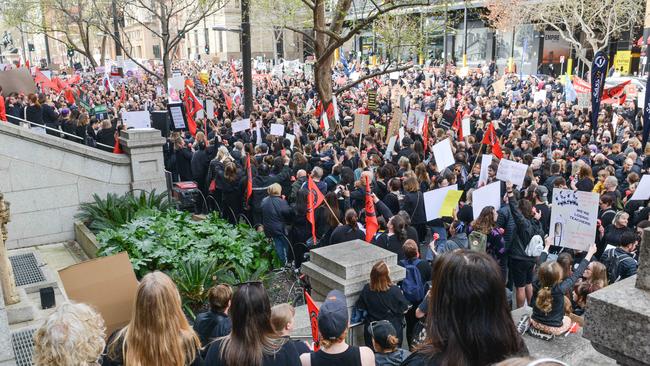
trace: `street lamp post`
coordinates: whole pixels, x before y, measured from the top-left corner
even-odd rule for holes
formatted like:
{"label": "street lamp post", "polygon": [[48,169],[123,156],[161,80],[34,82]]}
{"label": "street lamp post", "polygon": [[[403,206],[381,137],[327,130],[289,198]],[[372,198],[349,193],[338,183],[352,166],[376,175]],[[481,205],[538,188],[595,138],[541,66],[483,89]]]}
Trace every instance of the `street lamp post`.
{"label": "street lamp post", "polygon": [[241,31],[242,61],[243,71],[244,93],[244,98],[245,118],[249,117],[252,110],[252,102],[253,98],[252,91],[252,76],[251,53],[251,38],[250,25],[249,10],[250,0],[241,0]]}
{"label": "street lamp post", "polygon": [[116,58],[120,56],[122,56],[122,51],[120,45],[119,21],[117,11],[117,7],[116,0],[112,0],[113,23],[113,26],[115,49]]}

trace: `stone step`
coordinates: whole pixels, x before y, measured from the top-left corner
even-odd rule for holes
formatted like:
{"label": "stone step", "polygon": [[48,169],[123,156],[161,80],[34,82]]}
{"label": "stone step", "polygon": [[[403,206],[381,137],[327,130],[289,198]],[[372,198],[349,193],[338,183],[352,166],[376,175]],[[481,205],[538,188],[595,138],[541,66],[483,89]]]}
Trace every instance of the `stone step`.
{"label": "stone step", "polygon": [[311,250],[310,254],[312,263],[320,267],[341,278],[345,279],[358,277],[363,275],[368,276],[374,264],[382,260],[391,265],[397,264],[397,254],[384,249],[361,240],[355,240],[321,248]]}

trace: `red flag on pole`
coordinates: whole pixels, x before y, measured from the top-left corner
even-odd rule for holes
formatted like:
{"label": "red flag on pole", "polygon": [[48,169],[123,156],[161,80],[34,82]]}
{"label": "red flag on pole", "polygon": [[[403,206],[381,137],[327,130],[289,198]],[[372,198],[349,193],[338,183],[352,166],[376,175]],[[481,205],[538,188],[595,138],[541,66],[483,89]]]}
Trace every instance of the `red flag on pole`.
{"label": "red flag on pole", "polygon": [[231,61],[230,66],[230,70],[234,80],[235,80],[235,83],[239,83],[239,82],[236,69],[235,68],[234,62]]}
{"label": "red flag on pole", "polygon": [[488,145],[492,147],[492,152],[497,158],[502,159],[503,155],[498,138],[496,132],[492,123],[490,123],[487,131],[486,131],[482,141],[482,144]]}
{"label": "red flag on pole", "polygon": [[232,111],[233,101],[231,97],[224,91],[226,90],[222,90],[224,98],[228,111]]}
{"label": "red flag on pole", "polygon": [[121,148],[120,141],[119,143],[119,138],[117,138],[116,137],[114,146],[113,151],[114,154],[122,154],[123,152]]}
{"label": "red flag on pole", "polygon": [[316,243],[316,232],[315,209],[321,205],[324,200],[324,196],[320,190],[312,180],[311,175],[308,178],[308,196],[306,217],[307,221],[312,224],[312,236],[314,244]]}
{"label": "red flag on pole", "polygon": [[458,139],[459,142],[463,139],[462,122],[462,115],[459,109],[456,114],[456,115],[452,128],[457,131]]}
{"label": "red flag on pole", "polygon": [[188,125],[190,132],[193,136],[196,134],[197,126],[194,118],[197,112],[203,108],[199,101],[194,94],[190,88],[186,84],[184,96],[184,101],[188,123]]}
{"label": "red flag on pole", "polygon": [[304,294],[310,320],[311,327],[312,333],[312,337],[314,344],[314,352],[319,351],[319,340],[318,319],[319,309],[307,291],[305,291]]}
{"label": "red flag on pole", "polygon": [[247,183],[246,200],[247,205],[252,194],[252,172],[250,159],[250,155],[247,155],[246,165],[247,173]]}
{"label": "red flag on pole", "polygon": [[370,243],[374,237],[379,227],[375,211],[373,199],[370,188],[370,183],[366,176],[366,187],[365,200],[366,234],[365,241]]}
{"label": "red flag on pole", "polygon": [[72,88],[69,87],[65,89],[64,96],[67,102],[72,105],[73,104],[75,103],[75,99],[74,94]]}

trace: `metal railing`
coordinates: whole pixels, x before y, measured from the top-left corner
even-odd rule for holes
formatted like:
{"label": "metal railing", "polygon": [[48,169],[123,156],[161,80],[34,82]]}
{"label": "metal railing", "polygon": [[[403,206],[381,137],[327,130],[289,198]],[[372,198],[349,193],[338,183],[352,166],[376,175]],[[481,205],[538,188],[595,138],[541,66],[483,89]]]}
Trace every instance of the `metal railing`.
{"label": "metal railing", "polygon": [[[61,130],[49,127],[45,125],[41,125],[18,117],[8,115],[7,118],[13,120],[17,121],[21,123],[20,127],[25,127],[21,124],[26,124],[30,127],[27,129],[31,129],[31,126],[42,128],[48,131],[52,131],[59,136],[62,135],[68,136],[81,141],[83,145],[87,146],[85,143],[84,138]],[[111,146],[97,142],[94,143],[98,147],[110,148],[112,150],[115,146]]]}

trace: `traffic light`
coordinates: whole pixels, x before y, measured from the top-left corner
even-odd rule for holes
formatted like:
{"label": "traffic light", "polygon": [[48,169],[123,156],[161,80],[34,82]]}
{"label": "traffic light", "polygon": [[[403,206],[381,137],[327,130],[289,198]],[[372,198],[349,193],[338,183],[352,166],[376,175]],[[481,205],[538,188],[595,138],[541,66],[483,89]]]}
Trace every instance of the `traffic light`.
{"label": "traffic light", "polygon": [[70,48],[69,47],[67,51],[67,56],[69,57],[73,57],[74,55],[74,51],[75,53],[74,49]]}
{"label": "traffic light", "polygon": [[206,45],[205,48],[205,53],[208,54],[210,53],[210,49],[208,45]]}
{"label": "traffic light", "polygon": [[35,47],[34,44],[28,43],[28,50],[29,52],[33,52],[35,51]]}

